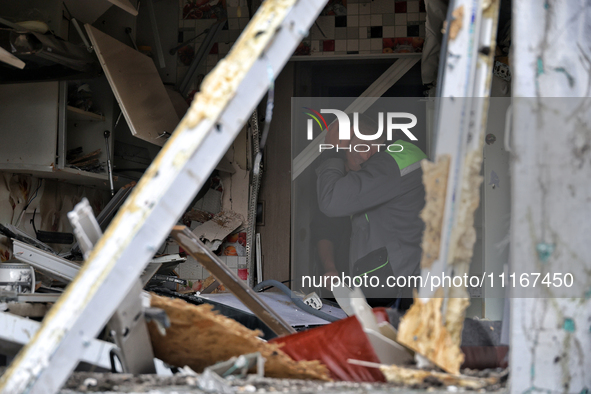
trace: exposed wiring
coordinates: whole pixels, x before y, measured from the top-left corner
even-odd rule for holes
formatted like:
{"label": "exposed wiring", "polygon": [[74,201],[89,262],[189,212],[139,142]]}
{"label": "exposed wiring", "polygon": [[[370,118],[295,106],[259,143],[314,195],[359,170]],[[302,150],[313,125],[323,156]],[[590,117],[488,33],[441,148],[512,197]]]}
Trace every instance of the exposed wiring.
{"label": "exposed wiring", "polygon": [[[274,287],[273,285],[268,285],[270,286],[267,286],[257,291],[264,292],[265,292],[265,291],[270,289]],[[279,282],[283,284],[288,283],[294,281],[292,280],[286,280],[284,281]]]}

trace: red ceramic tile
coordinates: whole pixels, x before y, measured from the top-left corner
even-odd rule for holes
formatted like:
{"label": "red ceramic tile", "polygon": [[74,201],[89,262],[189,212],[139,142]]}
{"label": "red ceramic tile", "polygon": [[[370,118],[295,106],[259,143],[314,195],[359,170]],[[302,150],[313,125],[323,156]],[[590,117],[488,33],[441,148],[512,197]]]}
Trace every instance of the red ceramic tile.
{"label": "red ceramic tile", "polygon": [[323,43],[323,51],[326,52],[333,52],[335,49],[335,40],[324,40]]}
{"label": "red ceramic tile", "polygon": [[395,2],[395,13],[407,13],[407,2],[405,1],[401,1],[399,2]]}

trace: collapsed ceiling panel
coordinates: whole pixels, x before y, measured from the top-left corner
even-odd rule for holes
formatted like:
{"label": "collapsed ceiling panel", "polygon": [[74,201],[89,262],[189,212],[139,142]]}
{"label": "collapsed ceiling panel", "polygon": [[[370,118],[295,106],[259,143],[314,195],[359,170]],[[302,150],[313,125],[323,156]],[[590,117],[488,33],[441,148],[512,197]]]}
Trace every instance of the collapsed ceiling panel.
{"label": "collapsed ceiling panel", "polygon": [[173,132],[179,122],[179,118],[159,75],[152,59],[91,26],[87,24],[85,27],[103,69],[119,105],[133,135],[154,144],[162,146],[166,141],[166,136]]}

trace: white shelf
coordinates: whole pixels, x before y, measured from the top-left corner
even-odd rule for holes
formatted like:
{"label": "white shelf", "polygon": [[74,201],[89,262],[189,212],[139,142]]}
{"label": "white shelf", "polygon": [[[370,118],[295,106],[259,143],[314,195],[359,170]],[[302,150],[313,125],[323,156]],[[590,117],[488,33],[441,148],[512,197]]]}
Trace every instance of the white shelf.
{"label": "white shelf", "polygon": [[369,54],[358,54],[336,55],[310,55],[292,56],[288,61],[317,61],[340,60],[351,60],[374,59],[394,59],[403,58],[422,57],[422,53],[391,53]]}
{"label": "white shelf", "polygon": [[70,106],[67,106],[68,116],[68,120],[89,121],[104,121],[105,117],[101,115],[97,114],[74,107]]}
{"label": "white shelf", "polygon": [[[100,189],[109,190],[110,185],[107,173],[95,173],[67,167],[63,169],[58,169],[51,166],[21,165],[19,164],[4,164],[0,166],[0,171],[13,173],[28,174],[36,177],[48,179],[54,179],[72,184],[96,187]],[[116,175],[113,179],[116,188],[123,186]]]}

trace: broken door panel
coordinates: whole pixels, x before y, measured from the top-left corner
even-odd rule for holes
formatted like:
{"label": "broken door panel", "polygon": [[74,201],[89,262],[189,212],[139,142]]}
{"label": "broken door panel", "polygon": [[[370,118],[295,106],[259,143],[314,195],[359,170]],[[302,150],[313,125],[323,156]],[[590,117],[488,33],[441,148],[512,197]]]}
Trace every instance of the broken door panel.
{"label": "broken door panel", "polygon": [[157,71],[152,59],[129,47],[89,25],[85,25],[86,30],[125,118],[133,135],[154,144],[162,146],[179,122],[179,118],[175,110]]}

